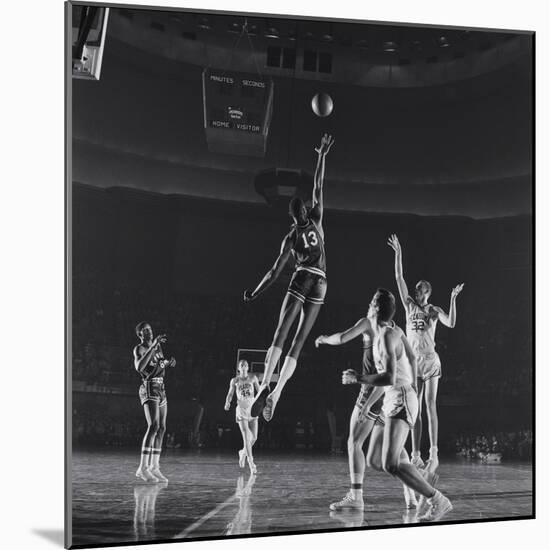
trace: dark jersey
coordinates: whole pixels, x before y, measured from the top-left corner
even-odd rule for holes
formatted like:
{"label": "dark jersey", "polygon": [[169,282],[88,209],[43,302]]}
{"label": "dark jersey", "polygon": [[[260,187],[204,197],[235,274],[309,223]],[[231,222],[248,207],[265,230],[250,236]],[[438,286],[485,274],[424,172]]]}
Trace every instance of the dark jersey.
{"label": "dark jersey", "polygon": [[[139,373],[143,381],[147,381],[153,378],[160,378],[164,377],[165,371],[165,362],[164,357],[161,346],[159,344],[156,350],[153,354],[148,364],[144,370]],[[140,347],[145,347],[143,346],[137,346]]]}
{"label": "dark jersey", "polygon": [[302,226],[294,225],[292,230],[293,236],[293,245],[292,252],[296,262],[296,269],[305,269],[326,276],[326,261],[324,243],[323,237],[317,224],[309,217],[307,223]]}

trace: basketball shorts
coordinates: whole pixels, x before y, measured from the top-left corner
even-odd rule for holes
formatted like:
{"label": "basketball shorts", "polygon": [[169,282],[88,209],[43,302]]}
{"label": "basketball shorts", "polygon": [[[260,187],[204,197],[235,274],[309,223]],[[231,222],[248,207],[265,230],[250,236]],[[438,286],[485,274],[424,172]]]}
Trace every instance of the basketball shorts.
{"label": "basketball shorts", "polygon": [[438,353],[434,351],[435,352],[430,352],[416,355],[417,365],[417,377],[425,381],[435,377],[441,377],[442,374],[441,369],[441,362]]}
{"label": "basketball shorts", "polygon": [[[383,400],[384,398],[382,388],[371,386],[363,383],[360,392],[356,401],[355,405],[359,410],[359,422],[365,422],[368,418],[378,423],[383,423],[383,418],[381,418],[381,412]],[[373,404],[371,398],[375,392],[380,394],[380,397]]]}
{"label": "basketball shorts", "polygon": [[319,274],[308,271],[304,269],[299,269],[294,274],[291,280],[287,293],[298,299],[303,303],[308,302],[321,305],[323,304],[327,289],[327,278]]}
{"label": "basketball shorts", "polygon": [[142,405],[149,401],[154,401],[158,402],[159,406],[163,406],[167,403],[167,399],[165,389],[164,382],[160,381],[144,381],[141,385],[139,389],[139,397]]}
{"label": "basketball shorts", "polygon": [[416,391],[409,385],[398,387],[390,387],[386,390],[382,407],[382,412],[385,418],[395,418],[405,420],[409,425],[412,430],[417,418],[419,405],[418,404],[418,397]]}
{"label": "basketball shorts", "polygon": [[253,400],[250,400],[246,402],[237,402],[236,411],[235,409],[236,417],[236,422],[245,421],[251,421],[256,417],[252,417],[251,411],[253,402]]}

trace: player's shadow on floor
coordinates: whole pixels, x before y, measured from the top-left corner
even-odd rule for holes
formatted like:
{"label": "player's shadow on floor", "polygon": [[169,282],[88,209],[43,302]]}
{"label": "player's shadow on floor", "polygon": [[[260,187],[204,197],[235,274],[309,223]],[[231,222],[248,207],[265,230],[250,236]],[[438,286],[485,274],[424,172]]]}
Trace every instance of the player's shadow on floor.
{"label": "player's shadow on floor", "polygon": [[60,547],[64,547],[64,530],[62,529],[56,530],[58,529],[34,529],[33,533],[55,544]]}

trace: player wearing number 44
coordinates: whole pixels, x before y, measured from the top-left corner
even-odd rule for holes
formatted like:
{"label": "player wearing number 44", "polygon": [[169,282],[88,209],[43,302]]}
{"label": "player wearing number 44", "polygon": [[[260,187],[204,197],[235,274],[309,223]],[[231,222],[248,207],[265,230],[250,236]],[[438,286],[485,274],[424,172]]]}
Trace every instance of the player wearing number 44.
{"label": "player wearing number 44", "polygon": [[308,209],[302,199],[295,197],[290,201],[289,214],[293,221],[292,229],[285,237],[282,243],[279,256],[272,267],[253,291],[247,290],[243,293],[245,302],[252,301],[270,286],[281,273],[290,256],[294,257],[296,267],[281,308],[279,319],[272,343],[266,356],[264,376],[257,400],[268,386],[281,355],[283,346],[294,321],[299,313],[299,321],[295,335],[284,362],[275,388],[266,398],[263,416],[266,421],[271,420],[284,387],[293,374],[301,351],[306,339],[314,324],[324,300],[327,286],[324,242],[323,217],[323,185],[325,169],[325,159],[334,142],[332,136],[324,134],[320,144],[315,150],[317,154],[317,163],[315,171],[311,209]]}
{"label": "player wearing number 44", "polygon": [[456,299],[464,287],[463,283],[454,287],[451,293],[449,313],[445,313],[443,309],[428,302],[432,290],[431,285],[428,281],[420,280],[415,287],[414,296],[409,295],[408,289],[403,276],[402,253],[400,242],[395,234],[388,239],[388,245],[395,251],[395,275],[400,297],[407,316],[407,338],[415,353],[417,365],[417,379],[419,410],[413,432],[412,445],[412,463],[418,467],[424,466],[420,455],[422,426],[422,401],[425,396],[429,428],[430,448],[429,459],[425,469],[434,473],[439,464],[438,455],[438,419],[436,405],[436,400],[439,380],[441,376],[441,363],[435,348],[435,336],[437,321],[452,329],[456,322]]}

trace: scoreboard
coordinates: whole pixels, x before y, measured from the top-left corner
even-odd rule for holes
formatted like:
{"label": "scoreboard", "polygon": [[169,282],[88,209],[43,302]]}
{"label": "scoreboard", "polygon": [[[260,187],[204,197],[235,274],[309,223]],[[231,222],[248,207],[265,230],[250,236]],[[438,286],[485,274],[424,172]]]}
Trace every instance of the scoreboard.
{"label": "scoreboard", "polygon": [[203,94],[204,124],[209,151],[262,157],[265,155],[273,106],[273,83],[271,79],[243,73],[204,69],[203,74]]}

